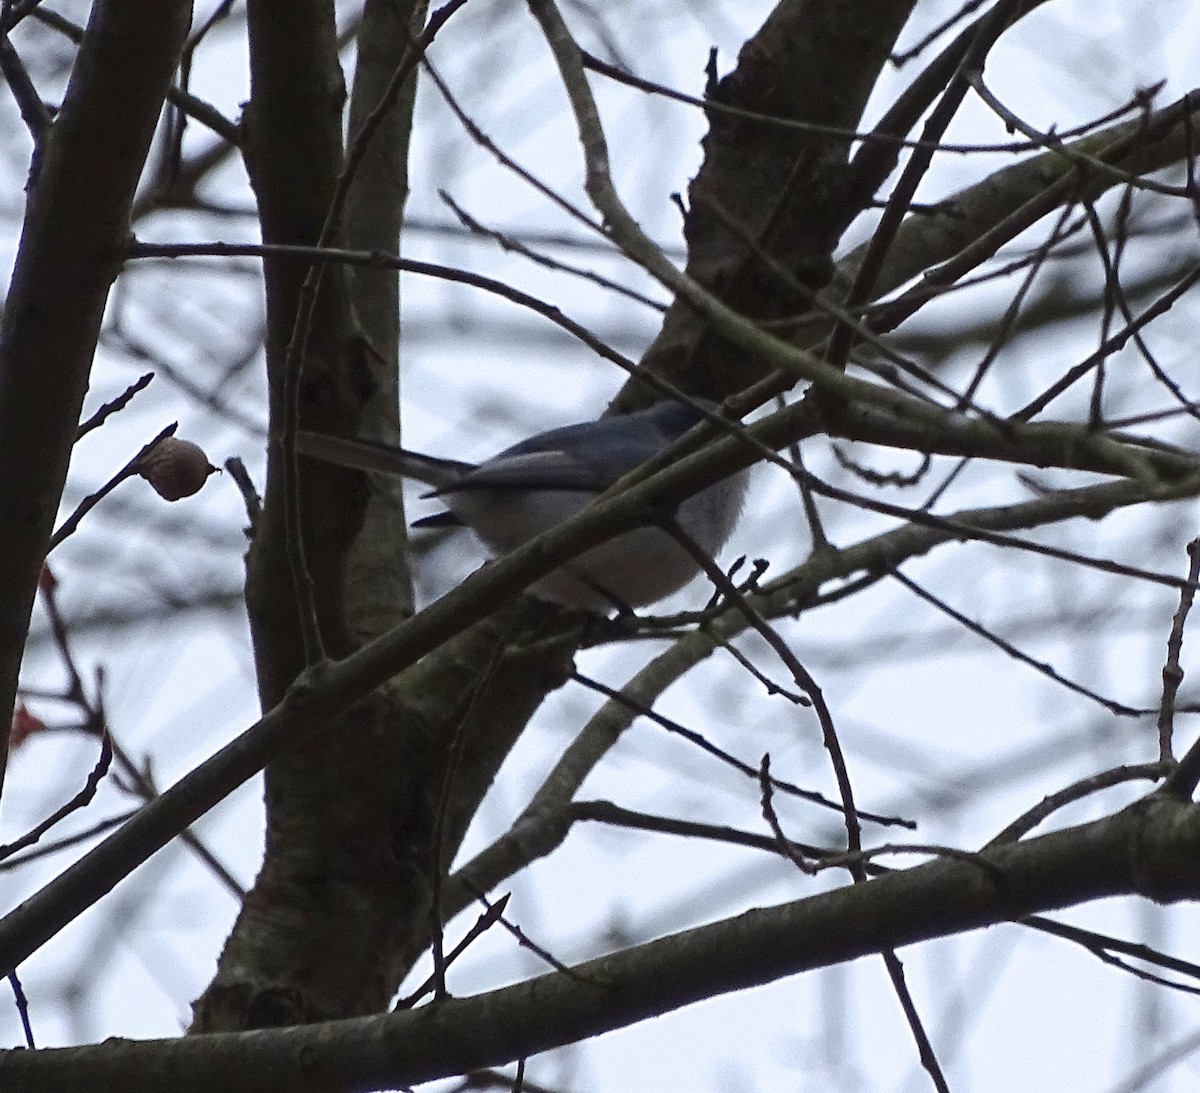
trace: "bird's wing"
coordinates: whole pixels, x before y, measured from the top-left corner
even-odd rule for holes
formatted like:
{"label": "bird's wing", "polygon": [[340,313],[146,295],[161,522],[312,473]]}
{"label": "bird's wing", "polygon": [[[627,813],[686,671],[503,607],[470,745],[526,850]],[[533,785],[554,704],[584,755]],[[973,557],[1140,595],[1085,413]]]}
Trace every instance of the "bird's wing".
{"label": "bird's wing", "polygon": [[631,471],[666,448],[674,436],[665,434],[657,418],[661,411],[656,409],[553,429],[515,444],[465,474],[450,486],[438,488],[435,494],[480,488],[601,492]]}
{"label": "bird's wing", "polygon": [[456,480],[425,495],[434,496],[470,490],[507,490],[527,492],[543,491],[600,492],[614,481],[605,475],[604,470],[574,457],[571,453],[556,449],[516,453],[502,453],[469,471]]}

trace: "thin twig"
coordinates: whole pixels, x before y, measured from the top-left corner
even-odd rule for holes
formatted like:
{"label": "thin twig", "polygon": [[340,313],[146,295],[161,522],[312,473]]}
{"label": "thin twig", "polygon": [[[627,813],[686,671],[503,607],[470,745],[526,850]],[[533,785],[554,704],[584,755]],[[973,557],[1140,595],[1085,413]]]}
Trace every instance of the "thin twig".
{"label": "thin twig", "polygon": [[25,995],[16,970],[12,969],[7,976],[14,995],[15,1004],[20,1018],[28,1049],[35,1050],[36,1046],[29,1011],[28,1000]]}
{"label": "thin twig", "polygon": [[72,798],[57,809],[49,816],[19,838],[8,844],[0,844],[0,860],[7,858],[19,851],[38,842],[40,837],[73,812],[84,808],[92,801],[102,780],[109,769],[113,756],[112,746],[107,734],[101,737],[101,749],[100,754],[84,785]]}
{"label": "thin twig", "polygon": [[1043,800],[1013,821],[986,844],[985,848],[1017,841],[1059,809],[1104,789],[1131,781],[1142,780],[1155,780],[1163,776],[1167,768],[1158,762],[1148,764],[1122,765],[1081,779],[1064,788],[1046,796]]}
{"label": "thin twig", "polygon": [[154,372],[147,372],[127,387],[123,393],[99,407],[96,412],[78,427],[76,435],[76,442],[89,432],[99,427],[112,415],[124,409],[137,394],[148,386],[154,378]]}
{"label": "thin twig", "polygon": [[[703,110],[706,115],[721,114],[788,132],[817,136],[826,136],[867,143],[876,143],[898,148],[932,148],[935,152],[964,154],[987,153],[1021,153],[1045,147],[1049,141],[1034,139],[978,143],[930,142],[926,140],[906,138],[877,130],[860,130],[802,120],[750,110],[712,98],[700,98],[648,79],[606,62],[585,50],[581,50],[582,63],[586,69],[630,87]],[[1114,121],[1142,105],[1140,96],[1106,114],[1058,134],[1061,139],[1087,134],[1097,127]]]}
{"label": "thin twig", "polygon": [[458,204],[445,189],[438,189],[439,196],[450,208],[469,232],[492,240],[505,251],[518,254],[543,267],[558,272],[563,272],[584,279],[609,291],[635,301],[661,314],[667,310],[667,305],[593,270],[574,265],[540,253],[513,235],[484,225]]}
{"label": "thin twig", "polygon": [[467,728],[477,711],[477,704],[494,675],[497,664],[504,652],[502,639],[498,638],[491,651],[488,661],[475,680],[474,687],[453,729],[446,752],[446,764],[430,838],[430,899],[429,914],[433,967],[434,999],[446,997],[445,972],[447,964],[444,952],[444,921],[442,903],[442,886],[447,863],[443,862],[445,822],[459,768],[467,748]]}
{"label": "thin twig", "polygon": [[968,617],[894,567],[890,569],[891,577],[915,595],[941,612],[961,626],[992,644],[1014,659],[1031,667],[1054,682],[1103,706],[1115,715],[1127,717],[1141,717],[1153,712],[1149,709],[1131,707],[1111,699],[1065,677],[1048,662],[1037,660],[988,628]]}
{"label": "thin twig", "polygon": [[781,822],[774,807],[772,778],[770,772],[770,753],[764,753],[759,767],[760,806],[762,814],[773,834],[773,849],[788,858],[799,870],[807,875],[812,876],[816,874],[816,866],[807,860],[802,849],[784,833]]}
{"label": "thin twig", "polygon": [[[498,914],[497,920],[518,942],[521,947],[528,949],[556,970],[580,982],[598,985],[607,985],[595,978],[586,976],[557,959],[548,950],[534,942],[516,925],[508,921],[502,914]],[[493,906],[482,891],[476,891],[474,896],[490,910]],[[503,902],[508,902],[505,896]]]}
{"label": "thin twig", "polygon": [[730,604],[768,644],[788,670],[796,683],[810,699],[821,729],[823,742],[828,753],[838,787],[847,834],[847,849],[851,854],[861,850],[861,828],[847,766],[830,710],[815,679],[801,663],[781,636],[728,579],[724,573],[673,517],[662,521],[662,526],[692,557]]}
{"label": "thin twig", "polygon": [[[941,138],[955,116],[970,86],[962,75],[965,69],[982,64],[992,46],[1012,21],[1019,16],[1022,0],[999,0],[976,26],[962,59],[927,119],[922,132],[922,140],[926,145],[913,151],[893,189],[843,303],[851,311],[870,300],[884,262],[909,211],[918,186],[927,173]],[[827,355],[835,365],[844,365],[854,341],[854,332],[842,323],[834,328]]]}
{"label": "thin twig", "polygon": [[[1010,128],[1024,133],[1027,137],[1060,154],[1074,165],[1110,177],[1130,187],[1147,190],[1171,196],[1189,198],[1187,187],[1174,186],[1125,171],[1093,155],[1065,145],[1060,136],[1052,132],[1043,132],[1030,125],[1002,103],[984,83],[981,68],[964,73],[965,78],[982,101]],[[1143,107],[1143,114],[1150,104],[1146,102]]]}
{"label": "thin twig", "polygon": [[[759,778],[759,770],[727,753],[694,731],[631,698],[623,692],[584,675],[576,670],[570,675],[573,680],[652,721],[668,731],[682,737],[722,762],[750,778]],[[843,814],[844,805],[814,791],[804,789],[788,781],[772,779],[773,790],[817,805]],[[894,816],[890,817],[866,811],[858,811],[859,818],[876,824],[914,829],[916,825],[913,821]]]}
{"label": "thin twig", "polygon": [[[1145,945],[1098,933],[1041,916],[1031,916],[1021,920],[1021,924],[1081,946],[1102,961],[1123,971],[1145,978],[1147,974],[1112,956],[1116,953],[1200,980],[1200,965],[1174,957]],[[1196,994],[1200,988],[1189,987],[1160,977],[1152,977],[1155,983]]]}
{"label": "thin twig", "polygon": [[30,173],[35,173],[42,141],[53,120],[50,112],[38,93],[23,62],[5,32],[0,37],[0,72],[9,86],[16,101],[22,118],[28,128],[34,144],[34,155]]}
{"label": "thin twig", "polygon": [[132,809],[121,814],[107,818],[87,828],[56,840],[40,842],[37,847],[23,854],[9,858],[0,863],[0,872],[15,870],[32,861],[72,847],[103,834],[123,824],[135,813],[137,809]]}
{"label": "thin twig", "polygon": [[246,531],[247,539],[254,540],[263,510],[262,500],[249,473],[240,457],[233,456],[226,460],[225,466],[242,496],[247,516],[248,524]]}
{"label": "thin twig", "polygon": [[[1159,762],[1168,763],[1172,761],[1175,705],[1179,688],[1184,678],[1184,671],[1181,665],[1181,658],[1184,628],[1194,600],[1195,590],[1191,586],[1180,590],[1179,606],[1174,616],[1167,644],[1167,656],[1162,670],[1163,688],[1158,720]],[[1189,542],[1186,549],[1189,559],[1188,579],[1194,584],[1200,577],[1200,537]]]}
{"label": "thin twig", "polygon": [[100,489],[84,498],[72,513],[52,535],[46,553],[51,552],[67,538],[76,531],[83,518],[102,500],[125,480],[138,474],[144,459],[161,440],[174,435],[178,427],[178,423],[171,423],[146,445]]}
{"label": "thin twig", "polygon": [[444,955],[440,969],[431,974],[415,991],[396,1002],[393,1008],[393,1013],[410,1009],[425,995],[439,988],[445,994],[445,970],[466,951],[475,940],[501,919],[511,895],[507,893],[494,903],[486,906],[485,910],[464,937],[449,953]]}
{"label": "thin twig", "polygon": [[[811,699],[804,695],[786,688],[771,678],[756,666],[747,655],[742,653],[734,644],[717,635],[714,640],[747,672],[762,684],[768,696],[780,695],[796,705],[812,706]],[[714,591],[714,602],[706,611],[707,617],[712,618],[717,611],[723,612],[726,608],[719,591]]]}
{"label": "thin twig", "polygon": [[[591,821],[624,828],[710,841],[786,855],[787,849],[792,849],[800,856],[823,860],[839,852],[785,838],[780,844],[779,832],[773,837],[720,825],[662,816],[624,808],[606,800],[585,800],[572,803],[569,810],[571,821]],[[765,789],[760,767],[760,792],[773,793],[779,782],[767,771]]]}
{"label": "thin twig", "polygon": [[1153,320],[1170,310],[1176,302],[1200,282],[1200,265],[1196,265],[1170,289],[1164,293],[1135,319],[1129,321],[1118,331],[1103,341],[1097,350],[1066,372],[1040,395],[1010,417],[1009,421],[1028,421],[1081,378],[1124,346],[1131,337]]}

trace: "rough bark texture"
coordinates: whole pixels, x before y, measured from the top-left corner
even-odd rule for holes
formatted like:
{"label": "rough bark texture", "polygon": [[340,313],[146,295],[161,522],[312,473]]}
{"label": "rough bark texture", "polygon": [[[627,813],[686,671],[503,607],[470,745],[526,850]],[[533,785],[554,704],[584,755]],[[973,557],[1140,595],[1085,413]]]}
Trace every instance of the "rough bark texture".
{"label": "rough bark texture", "polygon": [[[529,603],[505,611],[462,636],[359,705],[321,738],[273,762],[266,771],[267,841],[265,862],[222,954],[217,975],[195,1006],[194,1032],[288,1024],[373,1012],[384,1006],[410,964],[427,944],[435,840],[447,864],[502,760],[545,694],[565,681],[574,647],[569,630],[543,643],[535,639],[558,614]],[[342,163],[340,128],[343,94],[331,5],[260,2],[250,6],[253,94],[249,115],[249,163],[267,241],[312,244],[319,235]],[[354,473],[306,461],[302,467],[302,503],[307,558],[329,654],[340,657],[399,622],[412,610],[399,490]],[[341,434],[397,435],[398,298],[395,273],[328,268],[316,313],[300,391],[303,425]],[[280,460],[272,452],[262,520],[251,551],[247,591],[264,707],[277,702],[303,665],[285,543]],[[376,133],[347,202],[341,237],[353,245],[395,251],[406,187],[402,170],[413,103],[411,85]],[[403,26],[419,20],[423,4],[381,2],[369,7],[351,134],[375,107],[408,46]],[[266,269],[273,424],[280,424],[282,371],[305,270],[301,264],[269,263]]]}
{"label": "rough bark texture", "polygon": [[[346,584],[347,611],[358,640],[374,638],[413,611],[402,489],[397,482],[373,479],[362,531],[349,557]],[[408,193],[407,163],[416,83],[410,78],[375,132],[358,167],[346,202],[343,237],[348,248],[394,253],[400,250],[401,221]],[[357,335],[363,341],[361,368],[369,377],[370,392],[361,408],[360,435],[393,440],[399,437],[400,286],[396,271],[358,267],[348,271]],[[428,7],[426,0],[366,0],[357,45],[357,57],[347,130],[353,142],[388,90],[394,73],[408,51],[411,36],[418,35]]]}
{"label": "rough bark texture", "polygon": [[[430,939],[431,862],[447,865],[498,766],[545,694],[565,681],[574,647],[571,631],[554,613],[528,603],[511,607],[405,673],[317,743],[278,760],[267,770],[268,838],[266,862],[222,956],[217,978],[196,1006],[196,1031],[302,1022],[380,1009]],[[253,78],[250,166],[268,241],[314,242],[340,166],[341,84],[329,5],[258,0],[250,6]],[[904,16],[827,1],[782,5],[747,50],[722,95],[753,109],[826,121],[856,121]],[[407,604],[372,594],[388,579],[407,589],[406,573],[379,549],[402,525],[395,495],[374,494],[360,475],[305,464],[302,486],[309,566],[316,583],[318,611],[331,655],[340,655],[402,614]],[[764,193],[785,194],[767,223],[756,219],[750,230],[796,258],[788,263],[814,285],[824,283],[836,237],[824,211],[836,191],[811,186],[820,169],[844,163],[846,141],[777,141],[778,132],[728,123],[715,120],[698,207],[713,193],[740,218],[766,207]],[[389,430],[394,399],[394,294],[385,274],[344,274],[330,268],[305,364],[301,414],[305,427],[347,433]],[[263,521],[251,554],[248,590],[264,705],[276,701],[302,666],[293,598],[284,548],[279,469],[272,460]],[[389,247],[405,188],[384,176],[397,169],[408,126],[402,114],[377,134],[378,150],[349,206],[343,238],[363,246]],[[304,270],[298,265],[267,264],[273,421],[279,422],[279,374]],[[722,281],[731,256],[728,235],[705,219],[688,229],[706,277],[741,300],[760,291],[763,273],[736,252],[731,260],[749,279]],[[363,59],[373,70],[393,68],[400,49],[380,30],[368,37]],[[380,79],[361,74],[355,118],[370,108]],[[405,9],[384,4],[374,16],[398,28]],[[761,161],[752,172],[762,187],[744,197],[749,156]],[[808,73],[796,87],[778,85],[778,71]],[[700,382],[692,388],[724,395],[735,379],[727,375],[721,386]],[[804,174],[810,186],[788,186]]]}
{"label": "rough bark texture", "polygon": [[196,1006],[196,1031],[294,1024],[374,1012],[384,1007],[410,965],[428,944],[429,893],[435,840],[441,845],[444,871],[497,768],[545,693],[565,682],[574,645],[568,640],[541,642],[539,632],[515,633],[515,619],[528,613],[521,605],[474,627],[355,708],[332,733],[295,757],[307,781],[291,776],[292,758],[284,759],[268,790],[269,827],[266,865],[250,893],[223,955],[219,975]]}
{"label": "rough bark texture", "polygon": [[[685,229],[688,246],[687,274],[745,315],[766,320],[804,312],[810,306],[808,293],[822,288],[833,275],[832,253],[842,232],[862,207],[847,204],[848,138],[788,131],[768,124],[712,109],[703,165],[691,185]],[[737,67],[709,91],[712,101],[775,117],[855,130],[882,67],[914,5],[910,2],[880,4],[872,0],[832,3],[827,0],[784,0],[740,53]],[[758,370],[724,340],[705,329],[705,322],[690,306],[676,301],[643,363],[685,389],[719,398],[752,382]]]}
{"label": "rough bark texture", "polygon": [[[380,979],[398,869],[388,852],[388,789],[374,773],[389,768],[392,715],[385,697],[378,693],[356,707],[325,735],[269,765],[265,774],[268,829],[265,862],[223,952],[216,978],[196,1005],[195,1031],[287,1023],[378,1008],[388,993]],[[343,162],[341,132],[345,93],[338,57],[333,5],[322,0],[258,0],[248,5],[252,92],[247,118],[247,164],[258,201],[264,241],[314,244],[320,235]],[[395,499],[371,495],[365,476],[306,462],[301,470],[301,507],[306,553],[322,635],[330,656],[344,656],[360,644],[359,624],[345,594],[353,555],[376,514]],[[305,428],[355,435],[379,384],[365,340],[353,319],[346,270],[332,265],[326,268],[304,360],[299,413]],[[261,518],[248,560],[247,595],[263,707],[275,705],[304,665],[284,524],[282,460],[273,440]],[[302,262],[270,261],[265,266],[272,435],[281,427],[283,373],[307,268]],[[398,622],[407,604],[404,570],[375,543],[372,626]],[[357,979],[358,998],[349,999],[344,977]]]}

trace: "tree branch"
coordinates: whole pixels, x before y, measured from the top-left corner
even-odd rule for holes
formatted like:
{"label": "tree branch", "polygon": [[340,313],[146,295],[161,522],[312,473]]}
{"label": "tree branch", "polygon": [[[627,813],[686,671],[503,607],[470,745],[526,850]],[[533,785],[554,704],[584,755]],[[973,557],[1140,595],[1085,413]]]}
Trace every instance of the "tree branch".
{"label": "tree branch", "polygon": [[32,179],[21,244],[0,327],[0,524],[5,530],[0,551],[0,709],[0,785],[3,777],[8,729],[36,584],[65,479],[109,289],[121,265],[133,197],[190,20],[190,4],[177,0],[103,0],[96,4],[59,114],[44,140],[36,176]]}
{"label": "tree branch", "polygon": [[773,907],[761,908],[482,995],[444,1001],[413,1011],[304,1027],[143,1042],[114,1040],[88,1047],[0,1053],[0,1082],[28,1093],[87,1087],[121,1088],[126,1093],[198,1093],[220,1087],[223,1093],[292,1093],[329,1088],[364,1089],[412,1085],[510,1061],[630,1025],[699,1001],[889,949],[1113,896],[1138,894],[1161,902],[1200,897],[1200,807],[1162,799],[1148,799],[1103,820],[982,852],[985,865],[949,858]]}

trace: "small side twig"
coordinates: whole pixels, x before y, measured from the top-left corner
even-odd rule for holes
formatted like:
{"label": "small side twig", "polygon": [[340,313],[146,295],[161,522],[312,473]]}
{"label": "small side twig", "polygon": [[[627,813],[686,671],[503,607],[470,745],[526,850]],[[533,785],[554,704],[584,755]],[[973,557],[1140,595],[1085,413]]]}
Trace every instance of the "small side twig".
{"label": "small side twig", "polygon": [[[738,664],[761,684],[769,696],[780,695],[797,705],[809,707],[813,704],[807,696],[790,690],[773,680],[728,640],[716,636],[716,639],[721,646]],[[714,603],[713,608],[719,605],[719,593],[717,593],[718,603]]]}
{"label": "small side twig", "polygon": [[[444,955],[441,971],[441,980],[444,988],[444,970],[468,949],[474,941],[500,920],[512,894],[507,893],[493,904],[487,905],[485,910],[461,941],[449,953]],[[410,1009],[423,997],[438,987],[439,975],[435,970],[415,991],[401,999],[393,1007],[393,1013]]]}
{"label": "small side twig", "polygon": [[690,554],[701,569],[723,594],[732,607],[739,611],[750,625],[769,645],[790,673],[794,681],[810,700],[822,731],[823,742],[830,758],[842,803],[847,836],[847,850],[853,854],[861,849],[861,828],[847,766],[830,710],[815,679],[801,663],[779,634],[728,579],[725,574],[674,518],[665,518],[660,521],[662,527]]}
{"label": "small side twig", "polygon": [[242,496],[247,515],[248,525],[246,531],[247,539],[254,540],[262,513],[262,499],[242,460],[235,455],[226,460],[225,466]]}
{"label": "small side twig", "polygon": [[148,386],[155,376],[155,372],[147,372],[127,387],[122,394],[104,404],[89,418],[78,427],[76,434],[77,441],[89,432],[99,427],[107,418],[124,409],[137,394]]}
{"label": "small side twig", "polygon": [[79,792],[36,826],[9,844],[0,844],[0,860],[9,857],[18,851],[34,844],[49,830],[70,814],[87,806],[94,797],[101,781],[109,769],[113,756],[113,750],[108,734],[104,733],[101,738],[101,752],[93,768]]}
{"label": "small side twig", "polygon": [[1056,811],[1086,796],[1104,789],[1131,781],[1144,779],[1151,780],[1161,777],[1166,768],[1160,762],[1134,765],[1122,765],[1087,777],[1044,797],[1042,801],[1013,821],[986,844],[985,848],[1017,841]]}
{"label": "small side twig", "polygon": [[1174,717],[1177,693],[1185,675],[1180,662],[1185,624],[1194,600],[1195,590],[1193,586],[1200,577],[1200,537],[1189,542],[1186,549],[1190,560],[1188,574],[1189,585],[1180,589],[1179,606],[1174,616],[1167,644],[1167,656],[1162,670],[1163,688],[1157,724],[1160,762],[1171,763],[1173,756]]}
{"label": "small side twig", "polygon": [[607,277],[593,270],[574,265],[540,253],[511,234],[484,225],[458,204],[446,190],[439,188],[438,195],[469,232],[492,240],[505,251],[517,254],[545,268],[570,274],[589,281],[607,290],[632,300],[660,313],[666,312],[666,305],[620,282]]}
{"label": "small side twig", "polygon": [[759,767],[760,803],[763,816],[772,832],[777,850],[791,861],[800,871],[809,876],[813,876],[817,871],[816,866],[805,859],[801,851],[794,842],[785,835],[773,803],[773,790],[770,772],[770,753],[764,753]]}
{"label": "small side twig", "polygon": [[927,453],[923,453],[917,469],[910,473],[897,471],[883,472],[875,470],[851,458],[840,445],[833,443],[830,449],[839,465],[869,485],[880,487],[890,486],[906,488],[919,484],[932,465],[932,457]]}
{"label": "small side twig", "polygon": [[47,553],[51,552],[76,530],[84,517],[103,499],[125,480],[137,474],[145,457],[161,440],[174,435],[178,427],[178,423],[171,423],[146,445],[100,489],[84,498],[75,510],[53,534],[48,547]]}
{"label": "small side twig", "polygon": [[[56,697],[78,709],[84,720],[78,730],[102,740],[116,763],[112,780],[124,791],[134,793],[147,803],[159,795],[150,776],[148,762],[139,765],[122,748],[110,733],[102,699],[102,673],[97,671],[96,698],[91,700],[86,690],[71,647],[67,623],[58,605],[56,593],[57,583],[49,567],[45,565],[39,583],[55,643],[61,657],[67,680],[64,692]],[[210,869],[237,901],[244,900],[245,891],[236,879],[189,828],[178,836]]]}
{"label": "small side twig", "polygon": [[9,972],[7,977],[13,991],[15,1003],[21,1020],[27,1046],[31,1051],[36,1048],[29,1011],[28,1002],[17,974],[15,970]]}
{"label": "small side twig", "polygon": [[1193,987],[1136,968],[1117,954],[1174,972],[1200,982],[1200,965],[1180,959],[1140,943],[1131,942],[1109,935],[1102,934],[1041,916],[1031,916],[1021,920],[1021,924],[1046,934],[1077,944],[1106,964],[1160,985],[1193,994],[1200,993],[1200,987]]}
{"label": "small side twig", "polygon": [[[645,717],[670,732],[680,736],[732,768],[749,777],[758,778],[758,770],[718,747],[698,733],[631,698],[625,692],[610,687],[575,670],[571,676],[574,681]],[[815,791],[804,789],[790,782],[772,777],[773,790],[841,813],[844,806]],[[916,823],[904,818],[859,811],[859,819],[883,825],[915,829]]]}
{"label": "small side twig", "polygon": [[[521,947],[528,949],[556,970],[578,981],[602,986],[606,985],[603,981],[594,977],[585,976],[556,958],[548,950],[534,942],[517,926],[509,921],[501,914],[497,916],[498,923],[513,936]],[[481,891],[475,891],[476,898],[490,910],[494,907]]]}
{"label": "small side twig", "polygon": [[45,842],[40,842],[36,848],[24,854],[0,862],[0,872],[7,872],[21,867],[29,862],[78,845],[115,828],[126,822],[138,810],[130,809],[123,813],[106,818],[85,829],[61,838]]}
{"label": "small side twig", "polygon": [[0,34],[0,72],[9,86],[16,101],[21,115],[33,139],[35,148],[32,170],[36,170],[37,156],[44,136],[52,121],[52,115],[38,93],[23,62],[9,39],[8,34]]}
{"label": "small side twig", "polygon": [[[584,800],[571,803],[569,811],[570,822],[585,821],[636,830],[693,839],[698,839],[779,854],[786,854],[776,838],[730,827],[691,820],[686,820],[628,809],[606,800]],[[802,856],[821,862],[835,853],[825,848],[788,839],[787,844]],[[772,793],[777,782],[768,773],[766,787]],[[763,783],[760,769],[760,788]]]}
{"label": "small side twig", "polygon": [[904,574],[897,567],[889,567],[890,576],[920,599],[934,607],[961,626],[992,644],[1017,661],[1027,665],[1056,683],[1101,705],[1117,716],[1138,717],[1148,714],[1150,710],[1132,707],[1106,697],[1064,676],[1050,663],[1037,660],[991,630],[969,618]]}

